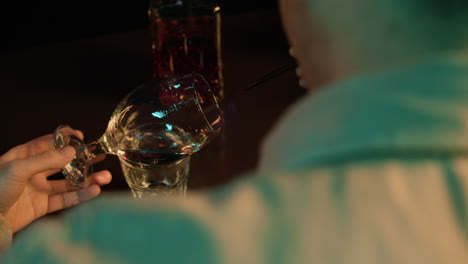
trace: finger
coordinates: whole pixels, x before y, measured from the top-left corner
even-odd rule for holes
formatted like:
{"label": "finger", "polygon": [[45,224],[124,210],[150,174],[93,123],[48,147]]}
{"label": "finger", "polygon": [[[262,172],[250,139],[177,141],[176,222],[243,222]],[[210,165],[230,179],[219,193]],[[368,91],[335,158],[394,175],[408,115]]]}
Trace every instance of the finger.
{"label": "finger", "polygon": [[0,164],[3,163],[9,162],[16,159],[23,159],[51,149],[53,148],[52,133],[35,139],[28,142],[24,144],[19,145],[11,149],[6,153],[0,157]]}
{"label": "finger", "polygon": [[84,135],[82,131],[74,129],[75,132],[79,139],[84,140]]}
{"label": "finger", "polygon": [[92,176],[93,180],[93,182],[96,184],[100,186],[106,185],[110,183],[112,179],[112,175],[109,171],[105,170],[94,173]]}
{"label": "finger", "polygon": [[[79,189],[75,187],[67,180],[50,180],[49,183],[50,189],[50,193],[51,195],[58,194],[62,194],[68,192],[72,192],[77,190]],[[108,171],[101,171],[97,172],[92,175],[92,179],[93,183],[98,185],[101,186],[108,184],[109,184],[112,178],[111,173]]]}
{"label": "finger", "polygon": [[73,147],[68,146],[61,149],[56,150],[52,150],[46,151],[25,159],[15,160],[10,162],[9,169],[9,174],[16,180],[22,181],[26,181],[34,175],[38,173],[45,172],[51,170],[56,170],[62,168],[73,159],[76,153]]}
{"label": "finger", "polygon": [[32,149],[37,152],[35,154],[48,150],[51,150],[53,147],[53,139],[52,141],[53,136],[52,134],[49,134],[42,136],[26,143],[26,145],[29,145],[31,149]]}
{"label": "finger", "polygon": [[78,188],[74,187],[68,180],[64,179],[65,180],[53,180],[49,181],[50,191],[50,195],[67,193],[68,192],[72,192],[78,190]]}
{"label": "finger", "polygon": [[74,206],[78,204],[89,200],[98,196],[101,191],[99,185],[92,185],[82,190],[49,196],[48,203],[48,209],[47,213],[53,212]]}
{"label": "finger", "polygon": [[42,172],[42,176],[46,178],[50,176],[54,175],[61,172],[61,170],[59,169],[54,169],[50,170]]}

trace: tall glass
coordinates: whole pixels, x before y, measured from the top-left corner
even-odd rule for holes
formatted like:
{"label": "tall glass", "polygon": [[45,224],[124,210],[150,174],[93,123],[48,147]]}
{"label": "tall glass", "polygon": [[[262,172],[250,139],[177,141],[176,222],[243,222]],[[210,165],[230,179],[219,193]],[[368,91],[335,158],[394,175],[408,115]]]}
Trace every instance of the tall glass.
{"label": "tall glass", "polygon": [[188,179],[190,168],[190,156],[186,156],[182,158],[172,161],[156,165],[143,163],[127,159],[121,155],[118,155],[124,176],[132,192],[134,198],[139,199],[159,197],[169,195],[184,196],[186,192]]}
{"label": "tall glass", "polygon": [[152,46],[153,56],[153,72],[155,78],[162,78],[171,76],[177,74],[200,73],[207,79],[219,101],[223,98],[223,82],[221,50],[221,0],[150,0],[149,16],[151,29],[153,40]]}

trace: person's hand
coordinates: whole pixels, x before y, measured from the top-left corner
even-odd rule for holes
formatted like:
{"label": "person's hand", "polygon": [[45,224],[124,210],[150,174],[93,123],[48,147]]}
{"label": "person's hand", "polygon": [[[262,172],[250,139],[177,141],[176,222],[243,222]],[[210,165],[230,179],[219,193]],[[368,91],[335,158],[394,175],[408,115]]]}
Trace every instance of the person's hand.
{"label": "person's hand", "polygon": [[[12,149],[2,156],[0,156],[0,212],[10,224],[13,232],[18,231],[36,219],[49,213],[73,206],[82,202],[98,196],[100,192],[100,186],[107,184],[111,181],[111,174],[107,171],[101,171],[93,174],[93,184],[84,189],[76,189],[66,180],[48,180],[47,177],[57,173],[69,162],[75,157],[75,151],[73,147],[67,147],[57,150],[52,150],[52,135],[47,135],[18,146]],[[78,133],[82,136],[81,132]]]}

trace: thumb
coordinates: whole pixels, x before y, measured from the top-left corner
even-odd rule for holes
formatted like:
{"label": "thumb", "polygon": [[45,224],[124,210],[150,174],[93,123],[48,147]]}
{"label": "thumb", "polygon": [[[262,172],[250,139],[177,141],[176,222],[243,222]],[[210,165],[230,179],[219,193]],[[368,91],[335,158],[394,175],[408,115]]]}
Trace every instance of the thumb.
{"label": "thumb", "polygon": [[13,161],[10,168],[13,175],[19,180],[27,180],[34,175],[38,173],[44,172],[50,170],[54,170],[62,168],[74,158],[76,154],[76,152],[74,148],[70,146],[67,146],[61,149],[53,150],[46,151],[24,159],[18,160]]}

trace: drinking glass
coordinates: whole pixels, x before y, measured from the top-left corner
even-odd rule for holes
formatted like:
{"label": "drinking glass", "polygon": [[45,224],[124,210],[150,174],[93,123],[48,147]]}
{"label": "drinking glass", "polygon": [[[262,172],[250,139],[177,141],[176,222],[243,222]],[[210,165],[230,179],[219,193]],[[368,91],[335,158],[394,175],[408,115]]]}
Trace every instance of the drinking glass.
{"label": "drinking glass", "polygon": [[185,74],[197,72],[206,77],[218,99],[223,99],[223,82],[221,48],[221,0],[150,0],[149,14],[150,26],[153,41],[152,45],[154,77],[159,78],[171,76],[177,74]]}
{"label": "drinking glass", "polygon": [[173,193],[184,194],[187,187],[187,179],[189,171],[190,155],[200,150],[206,145],[221,131],[222,123],[220,109],[216,98],[208,82],[199,73],[183,75],[153,80],[138,87],[129,93],[118,105],[112,115],[105,133],[96,141],[87,145],[80,139],[73,129],[68,126],[61,126],[56,129],[53,138],[55,148],[61,148],[68,145],[74,146],[76,150],[76,156],[62,171],[67,179],[75,186],[82,188],[89,185],[92,172],[92,164],[98,160],[102,159],[102,155],[109,154],[117,155],[120,159],[125,178],[135,198],[142,198],[162,194]]}

